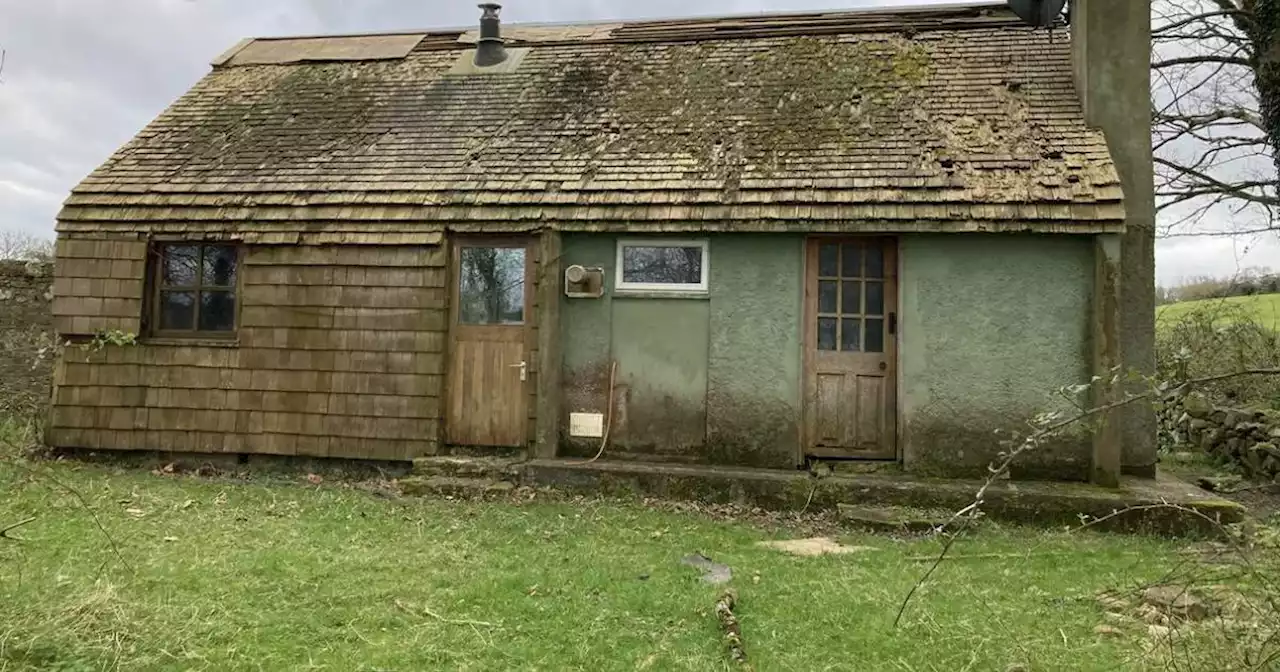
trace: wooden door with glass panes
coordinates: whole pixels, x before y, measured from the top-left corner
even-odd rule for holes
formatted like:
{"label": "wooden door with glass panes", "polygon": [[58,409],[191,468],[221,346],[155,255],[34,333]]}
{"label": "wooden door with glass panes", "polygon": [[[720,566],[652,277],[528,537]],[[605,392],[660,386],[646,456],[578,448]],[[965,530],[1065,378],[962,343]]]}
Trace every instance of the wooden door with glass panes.
{"label": "wooden door with glass panes", "polygon": [[811,238],[807,244],[805,280],[805,454],[809,456],[885,459],[896,458],[896,337],[897,325],[896,240],[880,237]]}
{"label": "wooden door with glass panes", "polygon": [[462,239],[454,247],[452,261],[451,337],[446,432],[448,442],[455,445],[520,447],[527,443],[530,329],[533,323],[528,241],[492,241],[485,239]]}

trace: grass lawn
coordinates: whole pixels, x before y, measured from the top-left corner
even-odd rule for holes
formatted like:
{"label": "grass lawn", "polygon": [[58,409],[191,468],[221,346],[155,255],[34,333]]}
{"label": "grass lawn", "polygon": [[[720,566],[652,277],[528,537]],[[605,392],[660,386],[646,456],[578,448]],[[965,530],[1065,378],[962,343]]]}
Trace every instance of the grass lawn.
{"label": "grass lawn", "polygon": [[[1093,595],[1100,589],[1124,589],[1158,578],[1179,561],[1175,542],[1124,536],[987,528],[959,542],[896,629],[891,625],[900,602],[940,546],[936,540],[855,535],[841,540],[874,549],[849,555],[799,558],[755,546],[760,540],[789,537],[788,532],[617,502],[463,502],[383,498],[349,487],[265,480],[240,481],[152,475],[72,462],[39,466],[90,501],[130,567],[122,565],[78,500],[50,483],[0,460],[0,526],[34,515],[20,543],[0,540],[0,670],[706,670],[729,669],[712,607],[721,589],[700,583],[696,572],[678,561],[696,550],[732,566],[746,648],[757,670],[1003,670],[1018,662],[1033,670],[1143,669],[1149,644],[1140,633],[1117,637],[1094,634],[1103,617]],[[964,557],[991,553],[1010,554],[1002,559]]]}
{"label": "grass lawn", "polygon": [[1173,303],[1157,307],[1157,322],[1175,320],[1191,311],[1204,308],[1211,309],[1223,305],[1238,306],[1254,316],[1260,324],[1280,330],[1280,294],[1263,294],[1265,295],[1242,296]]}

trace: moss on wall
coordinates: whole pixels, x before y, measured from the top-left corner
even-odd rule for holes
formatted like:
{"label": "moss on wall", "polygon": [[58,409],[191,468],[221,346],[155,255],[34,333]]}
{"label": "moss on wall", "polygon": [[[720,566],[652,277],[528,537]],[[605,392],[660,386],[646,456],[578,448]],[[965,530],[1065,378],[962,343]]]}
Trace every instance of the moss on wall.
{"label": "moss on wall", "polygon": [[[1002,448],[1001,441],[1026,428],[1026,421],[1038,412],[1062,408],[1066,402],[1055,394],[1059,387],[1089,380],[1089,325],[1093,279],[1092,244],[1088,237],[1021,235],[936,235],[907,235],[901,238],[901,400],[904,467],[913,473],[947,475],[981,473]],[[1055,442],[1018,461],[1014,476],[1086,479],[1090,452],[1089,437],[1082,432]]]}

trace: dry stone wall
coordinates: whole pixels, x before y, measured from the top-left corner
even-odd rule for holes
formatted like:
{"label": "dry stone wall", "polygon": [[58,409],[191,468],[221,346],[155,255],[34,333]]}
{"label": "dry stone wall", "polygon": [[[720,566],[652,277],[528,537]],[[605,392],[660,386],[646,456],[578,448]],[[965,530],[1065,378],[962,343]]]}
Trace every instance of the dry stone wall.
{"label": "dry stone wall", "polygon": [[1191,392],[1163,409],[1161,420],[1167,435],[1175,446],[1190,446],[1222,461],[1238,464],[1248,477],[1269,480],[1280,479],[1280,411],[1220,407],[1215,405],[1201,392]]}
{"label": "dry stone wall", "polygon": [[52,368],[54,360],[51,305],[52,295],[52,264],[40,262],[0,261],[0,418],[43,411],[48,402]]}

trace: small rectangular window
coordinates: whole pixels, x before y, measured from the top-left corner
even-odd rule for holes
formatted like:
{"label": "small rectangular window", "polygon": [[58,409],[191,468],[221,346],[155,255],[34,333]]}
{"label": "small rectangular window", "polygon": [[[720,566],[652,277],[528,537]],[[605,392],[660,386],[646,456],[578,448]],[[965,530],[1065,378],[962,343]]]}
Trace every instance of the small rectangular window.
{"label": "small rectangular window", "polygon": [[524,323],[526,262],[526,250],[522,248],[467,246],[459,248],[459,303],[458,316],[460,324],[479,325],[514,325]]}
{"label": "small rectangular window", "polygon": [[157,245],[154,249],[151,284],[153,291],[151,324],[153,333],[168,336],[224,336],[233,334],[236,328],[239,248],[232,244],[177,243]]}
{"label": "small rectangular window", "polygon": [[708,241],[668,240],[633,240],[618,242],[616,287],[622,290],[674,291],[683,292],[705,292],[708,287]]}

